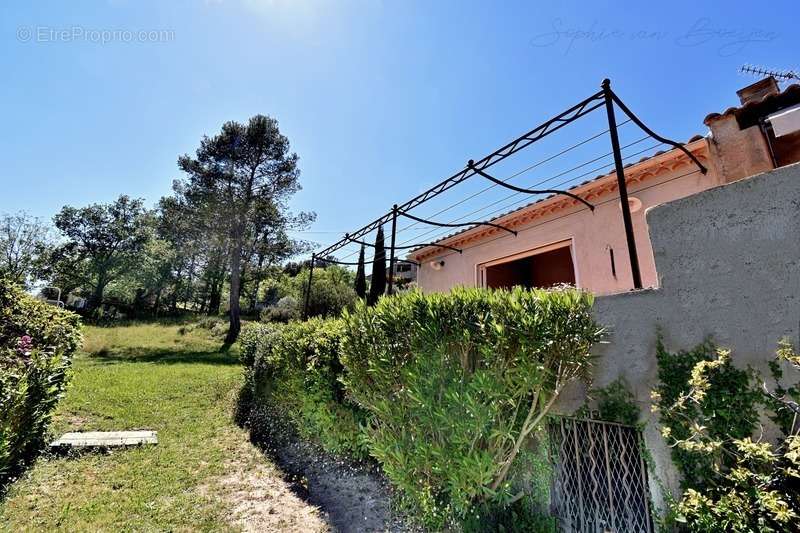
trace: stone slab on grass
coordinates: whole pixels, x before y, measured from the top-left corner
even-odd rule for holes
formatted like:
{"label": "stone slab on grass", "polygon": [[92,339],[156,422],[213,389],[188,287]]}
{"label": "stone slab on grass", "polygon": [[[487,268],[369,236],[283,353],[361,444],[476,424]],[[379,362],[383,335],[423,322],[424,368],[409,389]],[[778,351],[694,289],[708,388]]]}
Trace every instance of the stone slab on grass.
{"label": "stone slab on grass", "polygon": [[137,430],[139,431],[83,432],[72,432],[66,433],[55,441],[51,443],[51,447],[57,448],[66,447],[78,448],[93,447],[117,447],[138,445],[145,444],[157,444],[158,440],[156,431],[146,430]]}

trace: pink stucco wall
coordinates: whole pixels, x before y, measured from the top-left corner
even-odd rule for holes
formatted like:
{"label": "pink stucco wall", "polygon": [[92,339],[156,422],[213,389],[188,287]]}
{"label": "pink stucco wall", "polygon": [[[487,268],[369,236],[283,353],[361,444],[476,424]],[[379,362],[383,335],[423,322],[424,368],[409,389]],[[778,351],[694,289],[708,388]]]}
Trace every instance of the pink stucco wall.
{"label": "pink stucco wall", "polygon": [[[475,286],[479,284],[478,265],[528,251],[560,241],[570,240],[575,268],[577,285],[596,294],[609,294],[631,290],[633,286],[624,230],[617,192],[613,191],[592,201],[597,206],[593,213],[586,208],[554,213],[545,218],[515,229],[519,232],[517,236],[494,237],[465,245],[462,254],[446,251],[437,256],[423,258],[418,274],[418,285],[425,292],[445,291],[455,286]],[[632,215],[644,287],[659,286],[645,215],[647,209],[671,200],[688,196],[720,184],[712,167],[706,175],[697,172],[681,177],[692,170],[685,167],[661,172],[656,176],[629,187],[629,195],[640,200],[643,206]],[[615,251],[616,277],[612,275],[609,247]],[[434,270],[429,263],[441,259],[446,262],[440,270]]]}

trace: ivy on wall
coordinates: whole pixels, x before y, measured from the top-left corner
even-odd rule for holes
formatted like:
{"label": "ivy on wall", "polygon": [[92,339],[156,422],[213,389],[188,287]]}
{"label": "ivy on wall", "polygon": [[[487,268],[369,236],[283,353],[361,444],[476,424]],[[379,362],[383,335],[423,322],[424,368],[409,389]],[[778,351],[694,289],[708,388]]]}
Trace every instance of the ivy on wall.
{"label": "ivy on wall", "polygon": [[[708,341],[691,352],[670,355],[659,345],[660,372],[669,379],[679,376],[687,363],[695,359],[684,384],[663,381],[653,395],[662,423],[662,435],[673,451],[673,458],[685,475],[683,496],[670,504],[672,514],[667,523],[670,528],[680,523],[680,529],[696,532],[737,531],[774,532],[796,530],[800,514],[800,406],[797,402],[798,384],[788,387],[780,385],[781,366],[792,366],[796,372],[800,371],[800,357],[788,343],[782,343],[770,368],[779,385],[771,387],[756,371],[735,369],[731,362],[730,351],[716,348]],[[759,414],[771,420],[783,434],[768,439],[759,423]],[[665,394],[675,395],[673,402]]]}
{"label": "ivy on wall", "polygon": [[[605,387],[592,390],[583,406],[574,413],[575,418],[584,418],[617,423],[633,426],[638,426],[640,413],[633,394],[623,379],[619,378]],[[596,409],[590,409],[590,402],[596,403]]]}
{"label": "ivy on wall", "polygon": [[[715,368],[715,372],[708,377],[708,388],[704,395],[702,403],[686,402],[678,409],[670,409],[685,392],[688,384],[697,378],[696,366],[702,362],[710,363],[717,360],[717,347],[708,339],[690,351],[669,352],[659,337],[656,351],[659,383],[653,393],[653,399],[660,414],[659,419],[667,435],[678,440],[688,439],[693,432],[695,420],[701,417],[707,420],[706,429],[711,439],[742,438],[750,437],[757,425],[759,417],[757,409],[762,393],[751,388],[752,371],[737,369],[728,358]],[[714,460],[710,456],[698,455],[680,447],[672,447],[672,458],[683,477],[682,488],[704,489],[715,474]]]}

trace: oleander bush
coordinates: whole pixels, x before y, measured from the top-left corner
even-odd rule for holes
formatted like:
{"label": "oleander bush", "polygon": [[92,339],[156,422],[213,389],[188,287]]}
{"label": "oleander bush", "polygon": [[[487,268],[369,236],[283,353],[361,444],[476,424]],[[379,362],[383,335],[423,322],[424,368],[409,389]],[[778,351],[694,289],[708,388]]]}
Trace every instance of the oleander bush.
{"label": "oleander bush", "polygon": [[592,296],[567,287],[550,290],[495,290],[459,288],[445,294],[410,293],[382,299],[373,309],[361,304],[344,316],[341,356],[345,369],[342,379],[349,395],[371,415],[365,431],[369,451],[381,464],[388,478],[402,490],[406,501],[429,528],[437,530],[468,519],[471,510],[519,501],[520,494],[512,479],[515,461],[531,433],[542,425],[557,397],[569,381],[579,378],[589,381],[592,361],[589,351],[602,332],[591,316]]}
{"label": "oleander bush", "polygon": [[327,451],[359,457],[367,456],[360,428],[367,414],[345,398],[343,386],[339,380],[343,369],[339,360],[339,348],[343,325],[340,320],[325,320],[316,318],[305,322],[291,322],[287,324],[251,324],[244,329],[241,342],[241,359],[246,368],[246,389],[243,393],[244,400],[252,405],[267,404],[288,420],[301,436],[319,442]]}
{"label": "oleander bush", "polygon": [[79,316],[33,298],[7,280],[0,279],[0,488],[21,471],[45,445],[46,432],[52,412],[66,389],[72,356],[81,343]]}
{"label": "oleander bush", "polygon": [[239,402],[250,407],[237,415],[255,434],[265,430],[266,418],[257,416],[265,408],[289,421],[301,435],[321,443],[328,451],[376,459],[409,507],[427,528],[437,530],[448,527],[465,530],[517,530],[538,524],[534,529],[553,530],[554,524],[546,514],[546,498],[540,494],[549,482],[542,453],[530,454],[543,446],[531,438],[543,423],[560,392],[573,379],[589,380],[592,361],[589,351],[602,332],[591,316],[592,296],[568,287],[552,290],[509,290],[458,289],[446,294],[424,295],[417,291],[382,299],[372,308],[361,303],[341,318],[282,324],[251,324],[243,330],[241,356],[247,380]]}

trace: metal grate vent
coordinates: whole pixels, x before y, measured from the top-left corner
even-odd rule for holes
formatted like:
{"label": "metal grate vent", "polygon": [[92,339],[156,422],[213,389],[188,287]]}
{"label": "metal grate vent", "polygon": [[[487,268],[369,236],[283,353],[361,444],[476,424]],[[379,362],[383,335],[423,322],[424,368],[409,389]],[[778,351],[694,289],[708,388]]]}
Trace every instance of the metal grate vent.
{"label": "metal grate vent", "polygon": [[613,423],[565,418],[556,418],[548,425],[554,470],[551,505],[553,513],[558,518],[560,530],[570,532],[649,532],[654,531],[650,515],[646,468],[639,450],[641,435],[636,428]]}

